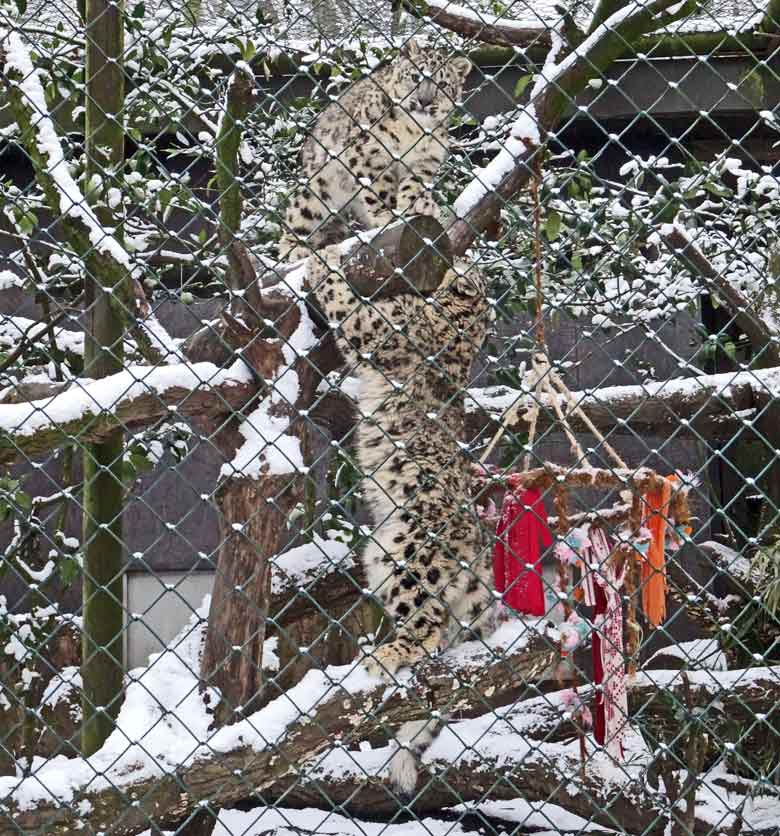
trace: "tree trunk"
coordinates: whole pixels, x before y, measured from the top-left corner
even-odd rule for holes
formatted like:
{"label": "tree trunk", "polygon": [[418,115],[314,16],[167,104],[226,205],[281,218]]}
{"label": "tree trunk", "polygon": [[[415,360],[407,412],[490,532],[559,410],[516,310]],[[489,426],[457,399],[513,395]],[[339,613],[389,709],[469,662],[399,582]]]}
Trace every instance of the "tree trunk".
{"label": "tree trunk", "polygon": [[[122,480],[124,433],[118,426],[103,442],[84,445],[83,541],[84,545],[83,583],[82,750],[86,757],[98,750],[114,728],[114,721],[121,705],[124,669],[122,634],[123,626],[123,547],[122,536],[123,484]],[[121,166],[124,156],[124,134],[121,118],[124,102],[124,41],[123,2],[88,0],[86,27],[86,134],[87,178],[101,177],[105,188],[113,172]],[[91,273],[88,266],[85,272],[85,307],[88,315],[85,330],[84,376],[100,378],[122,371],[124,327],[111,302],[112,293],[122,297],[122,278],[112,287],[106,276]],[[105,226],[120,227],[107,206],[95,207],[95,213]]]}

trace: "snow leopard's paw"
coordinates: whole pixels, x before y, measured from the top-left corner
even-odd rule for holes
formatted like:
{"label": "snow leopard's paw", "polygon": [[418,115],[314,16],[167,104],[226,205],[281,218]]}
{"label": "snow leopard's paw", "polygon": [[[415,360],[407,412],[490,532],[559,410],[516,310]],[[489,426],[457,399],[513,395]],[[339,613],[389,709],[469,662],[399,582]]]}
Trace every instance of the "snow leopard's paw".
{"label": "snow leopard's paw", "polygon": [[375,649],[368,655],[364,658],[363,663],[368,673],[373,676],[378,677],[387,681],[392,681],[396,673],[404,664],[404,660],[399,647],[394,642],[390,642]]}
{"label": "snow leopard's paw", "polygon": [[439,221],[441,213],[439,207],[429,192],[422,192],[411,205],[411,214],[418,215],[423,215],[431,217]]}

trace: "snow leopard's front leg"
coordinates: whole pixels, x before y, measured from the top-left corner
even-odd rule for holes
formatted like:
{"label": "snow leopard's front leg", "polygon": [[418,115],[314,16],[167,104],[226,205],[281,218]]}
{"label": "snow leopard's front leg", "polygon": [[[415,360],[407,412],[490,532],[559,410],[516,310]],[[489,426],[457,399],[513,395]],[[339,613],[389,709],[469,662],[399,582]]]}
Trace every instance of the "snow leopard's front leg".
{"label": "snow leopard's front leg", "polygon": [[[368,354],[387,342],[395,334],[390,318],[397,313],[402,315],[404,309],[395,300],[367,301],[357,296],[337,265],[332,265],[332,255],[328,256],[326,251],[325,257],[315,256],[309,261],[309,286],[323,313],[331,324],[337,323],[339,343],[342,349],[360,354]],[[358,359],[352,355],[349,360],[354,364]]]}
{"label": "snow leopard's front leg", "polygon": [[440,210],[434,199],[432,190],[435,178],[447,155],[447,149],[440,138],[435,135],[427,140],[420,156],[409,162],[403,161],[400,164],[401,175],[398,189],[397,206],[399,212],[405,215],[417,214],[430,216],[439,219]]}
{"label": "snow leopard's front leg", "polygon": [[[412,621],[403,621],[396,615],[396,624],[395,639],[374,649],[365,661],[366,668],[370,674],[386,679],[393,677],[400,668],[413,665],[425,658],[433,656],[441,650],[446,629],[445,606],[432,600],[429,604],[416,607]],[[387,607],[392,612],[394,608]]]}

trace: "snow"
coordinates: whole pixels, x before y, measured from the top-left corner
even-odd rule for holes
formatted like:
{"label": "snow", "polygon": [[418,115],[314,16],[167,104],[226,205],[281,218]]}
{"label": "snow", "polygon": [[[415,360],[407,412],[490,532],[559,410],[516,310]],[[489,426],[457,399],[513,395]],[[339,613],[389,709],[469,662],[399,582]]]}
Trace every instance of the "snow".
{"label": "snow", "polygon": [[[699,686],[714,697],[725,691],[739,687],[748,687],[755,683],[759,683],[766,680],[778,681],[778,667],[757,667],[748,669],[739,669],[731,671],[702,669],[684,672],[692,686]],[[651,685],[660,690],[665,690],[682,682],[682,672],[666,670],[646,670],[636,674],[635,682],[638,686]]]}
{"label": "snow", "polygon": [[475,171],[474,178],[462,191],[452,206],[456,217],[463,218],[471,211],[484,196],[495,190],[501,182],[516,166],[528,149],[538,145],[540,140],[538,126],[533,109],[529,106],[516,121],[508,138],[501,143],[501,149],[494,159],[486,166]]}
{"label": "snow", "polygon": [[274,673],[279,671],[280,665],[280,659],[278,654],[279,636],[272,636],[264,638],[263,647],[263,656],[261,666],[266,673]]}
{"label": "snow", "polygon": [[291,423],[289,413],[299,397],[299,378],[293,366],[298,359],[305,356],[317,342],[313,325],[302,297],[306,271],[306,262],[290,273],[279,285],[265,289],[286,292],[295,298],[300,314],[299,324],[289,339],[282,341],[282,353],[285,364],[278,369],[273,380],[267,381],[271,391],[239,427],[239,432],[245,439],[232,461],[223,465],[219,474],[224,478],[239,477],[257,479],[262,474],[280,474],[304,472],[305,468],[299,438],[286,433]]}
{"label": "snow", "polygon": [[[197,675],[200,651],[208,608],[208,599],[164,652],[150,656],[149,668],[138,668],[128,672],[126,696],[117,721],[117,727],[100,750],[92,758],[70,759],[62,755],[46,760],[35,758],[32,775],[29,779],[0,778],[0,798],[14,801],[23,807],[56,797],[65,802],[71,800],[75,791],[88,782],[93,790],[109,786],[112,781],[132,781],[138,769],[150,776],[163,774],[191,756],[202,740],[207,740],[210,720],[199,694]],[[57,692],[50,683],[50,700],[57,701]],[[68,681],[71,686],[78,684],[72,675]]]}
{"label": "snow", "polygon": [[[279,807],[261,807],[250,811],[222,810],[212,836],[299,836],[304,833],[320,836],[473,836],[474,830],[465,829],[459,824],[427,817],[399,824],[389,824],[367,821],[333,812],[310,808],[298,809]],[[140,836],[150,836],[150,831],[144,831]]]}
{"label": "snow", "polygon": [[353,376],[343,376],[339,371],[333,371],[323,378],[318,385],[317,392],[327,394],[337,391],[346,397],[356,402],[358,401],[360,392],[360,378]]}
{"label": "snow", "polygon": [[720,671],[726,671],[728,667],[728,661],[726,655],[722,650],[717,639],[711,638],[704,638],[666,646],[652,655],[645,666],[660,658],[679,658],[689,667],[696,669],[706,669]]}
{"label": "snow", "polygon": [[302,587],[314,580],[319,576],[336,570],[345,571],[354,566],[354,557],[348,545],[337,540],[326,540],[318,534],[314,533],[312,542],[300,545],[272,558],[272,593],[279,594],[287,587]]}
{"label": "snow", "polygon": [[[48,327],[46,323],[19,316],[0,316],[0,347],[16,348],[25,333],[29,342],[34,343],[43,339],[48,340]],[[79,356],[83,356],[84,346],[84,332],[70,331],[56,325],[53,329],[55,344],[59,350]]]}
{"label": "snow", "polygon": [[547,619],[543,617],[538,619],[530,618],[521,619],[511,618],[503,622],[486,638],[462,643],[446,650],[446,658],[452,663],[460,667],[478,667],[484,664],[486,652],[494,655],[496,651],[501,651],[505,654],[517,654],[537,636],[546,632]]}
{"label": "snow", "polygon": [[[706,375],[662,381],[652,381],[642,384],[604,387],[598,389],[573,392],[572,397],[577,404],[587,411],[589,404],[604,406],[655,398],[676,399],[683,403],[686,398],[696,398],[701,390],[711,391],[711,398],[728,398],[733,387],[748,386],[760,395],[780,396],[780,367],[771,367],[766,369]],[[519,390],[500,385],[468,389],[465,409],[472,412],[481,409],[493,414],[502,414],[514,406],[520,399],[532,397],[533,392],[528,389]]]}
{"label": "snow", "polygon": [[285,434],[291,422],[287,416],[273,416],[269,414],[268,409],[270,398],[266,398],[239,426],[239,433],[246,439],[238,449],[232,461],[224,464],[221,469],[221,476],[239,476],[256,479],[262,474],[278,474],[303,472],[304,464],[300,443],[297,437]]}
{"label": "snow", "polygon": [[204,386],[237,385],[250,382],[252,378],[250,370],[242,360],[237,360],[228,368],[221,368],[210,362],[153,367],[145,366],[130,366],[121,372],[98,380],[87,379],[76,381],[66,390],[50,398],[25,403],[0,405],[0,430],[18,436],[30,436],[41,430],[56,424],[63,424],[103,412],[112,413],[120,401],[126,402],[148,394],[163,395],[167,390],[176,387],[192,390]]}
{"label": "snow", "polygon": [[[134,669],[128,673],[125,699],[117,719],[117,727],[99,751],[89,758],[69,758],[57,756],[47,760],[35,758],[31,777],[0,776],[0,799],[25,809],[56,797],[63,803],[71,802],[75,794],[87,785],[94,791],[112,786],[119,787],[147,778],[163,775],[189,765],[198,757],[229,751],[243,745],[262,751],[280,741],[289,725],[304,716],[314,712],[319,704],[335,696],[358,692],[379,684],[359,665],[353,664],[310,671],[301,682],[246,719],[213,734],[209,729],[211,718],[200,695],[199,680],[200,656],[210,601],[208,596],[188,624],[163,652],[150,656],[148,667]],[[266,660],[271,669],[277,659],[276,648],[272,643]],[[212,691],[206,698],[212,701],[217,697]]]}
{"label": "snow", "polygon": [[73,666],[68,666],[56,672],[47,685],[41,698],[41,705],[48,708],[53,709],[61,702],[68,699],[73,692],[79,693],[82,686],[80,668]]}
{"label": "snow", "polygon": [[9,270],[0,270],[0,291],[1,291],[16,287],[22,287],[24,284],[24,279]]}
{"label": "snow", "polygon": [[130,259],[128,254],[108,230],[102,226],[89,207],[85,198],[72,176],[46,105],[40,73],[33,65],[30,56],[19,35],[14,31],[8,31],[5,44],[6,74],[15,71],[21,75],[21,81],[10,79],[10,83],[19,88],[27,106],[33,110],[32,122],[37,135],[37,149],[48,162],[47,171],[60,195],[60,210],[62,214],[82,223],[87,227],[91,243],[96,250],[111,257],[121,266],[130,269]]}
{"label": "snow", "polygon": [[701,544],[701,548],[715,554],[720,567],[726,570],[728,574],[744,582],[750,582],[754,575],[758,575],[754,571],[750,560],[725,544],[715,541],[706,541]]}
{"label": "snow", "polygon": [[595,831],[600,834],[612,832],[581,817],[571,813],[550,802],[530,802],[523,799],[515,799],[507,801],[489,801],[458,805],[452,809],[458,812],[479,813],[485,816],[519,824],[524,828],[533,828],[534,836],[558,834],[562,831],[570,831],[577,834]]}
{"label": "snow", "polygon": [[[567,71],[574,67],[578,60],[592,51],[605,34],[616,29],[621,23],[632,15],[644,9],[645,3],[640,0],[635,0],[611,15],[558,64],[556,60],[564,42],[557,32],[558,25],[550,27],[552,34],[552,46],[531,91],[528,104],[521,108],[521,113],[512,125],[509,136],[500,143],[500,151],[487,166],[476,170],[473,178],[462,191],[453,205],[454,215],[459,218],[465,218],[484,197],[495,190],[506,176],[514,170],[521,159],[541,143],[536,106],[551,85],[556,84]],[[437,8],[454,8],[449,3]],[[479,20],[479,16],[468,14],[471,19]]]}
{"label": "snow", "polygon": [[139,323],[148,337],[153,348],[160,352],[165,363],[176,364],[184,362],[184,358],[179,349],[184,340],[172,338],[155,314],[149,314]]}
{"label": "snow", "polygon": [[429,9],[444,12],[466,20],[487,26],[498,26],[507,31],[527,32],[530,26],[537,26],[541,24],[542,20],[538,11],[532,18],[518,19],[517,15],[527,10],[515,4],[509,6],[513,17],[496,16],[489,13],[485,10],[471,8],[441,0],[428,0],[427,5]]}

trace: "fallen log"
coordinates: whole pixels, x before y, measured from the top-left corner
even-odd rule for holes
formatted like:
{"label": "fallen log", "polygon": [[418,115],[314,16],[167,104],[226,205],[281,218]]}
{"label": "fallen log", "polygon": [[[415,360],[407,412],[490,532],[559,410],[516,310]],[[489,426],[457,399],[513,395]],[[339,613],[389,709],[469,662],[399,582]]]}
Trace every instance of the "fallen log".
{"label": "fallen log", "polygon": [[[554,646],[542,633],[517,625],[495,633],[490,643],[472,642],[419,666],[414,677],[402,687],[378,684],[361,670],[352,667],[309,672],[302,682],[246,720],[225,728],[192,750],[198,753],[188,764],[172,766],[161,752],[156,757],[144,749],[146,764],[110,766],[97,786],[92,769],[82,784],[71,780],[56,798],[46,789],[47,767],[60,776],[69,772],[66,759],[55,759],[27,779],[0,778],[0,835],[7,836],[28,830],[63,836],[79,829],[86,834],[104,832],[117,836],[131,836],[149,828],[151,822],[161,829],[175,828],[205,801],[219,809],[259,795],[296,771],[299,765],[331,746],[337,738],[349,745],[363,739],[367,721],[388,736],[405,720],[429,717],[432,703],[459,716],[476,716],[525,695],[551,665],[555,655]],[[62,779],[51,777],[52,783],[62,787]]]}

